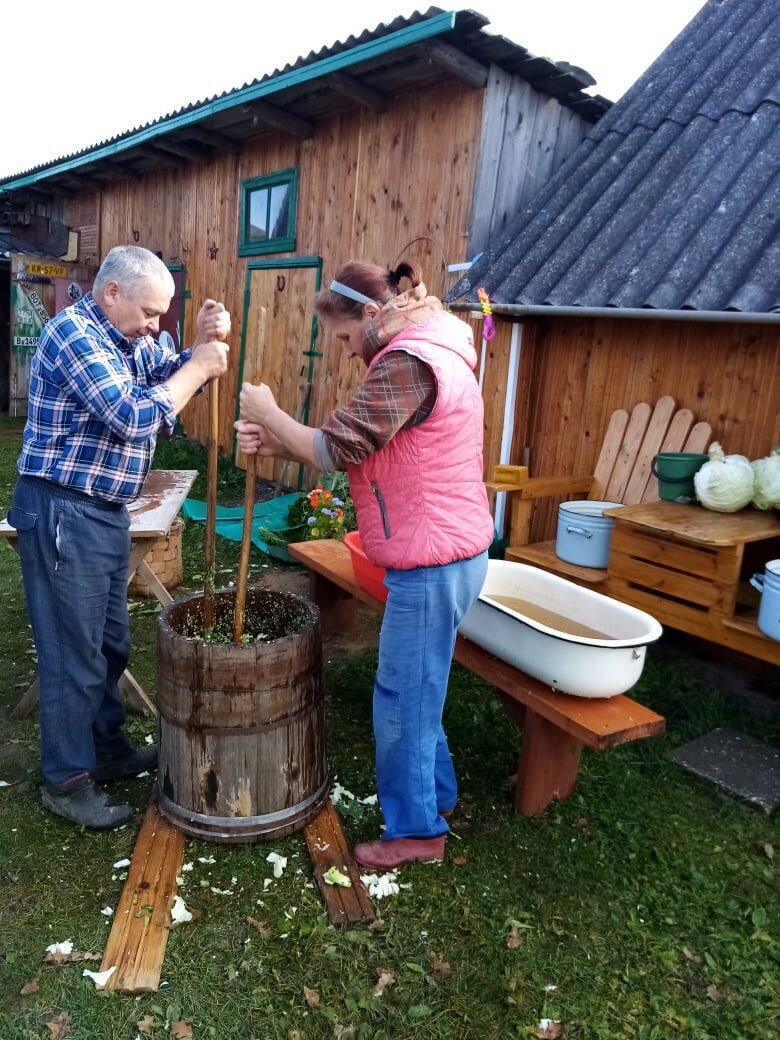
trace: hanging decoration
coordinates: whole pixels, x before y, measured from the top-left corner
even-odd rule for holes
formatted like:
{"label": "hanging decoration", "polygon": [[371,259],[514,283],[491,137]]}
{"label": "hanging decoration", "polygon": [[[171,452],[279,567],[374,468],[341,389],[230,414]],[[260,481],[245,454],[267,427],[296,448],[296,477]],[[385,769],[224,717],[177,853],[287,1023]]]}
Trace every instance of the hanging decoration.
{"label": "hanging decoration", "polygon": [[488,294],[481,286],[477,291],[477,296],[482,308],[484,319],[483,339],[488,342],[495,336],[496,332],[492,314],[492,309]]}

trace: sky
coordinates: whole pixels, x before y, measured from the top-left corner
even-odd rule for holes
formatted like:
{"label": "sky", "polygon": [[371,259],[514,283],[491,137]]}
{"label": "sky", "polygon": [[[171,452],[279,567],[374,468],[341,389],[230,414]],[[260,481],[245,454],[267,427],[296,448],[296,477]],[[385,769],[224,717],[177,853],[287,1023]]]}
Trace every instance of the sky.
{"label": "sky", "polygon": [[[220,0],[210,5],[174,0],[134,0],[130,3],[108,4],[103,0],[36,0],[36,4],[8,3],[3,10],[4,41],[0,48],[0,142],[0,177],[18,173],[107,140],[199,100],[242,86],[310,53],[429,6],[395,0]],[[446,10],[473,9],[489,19],[488,31],[503,35],[536,55],[582,67],[598,81],[589,91],[616,101],[704,5],[705,0],[474,0],[463,2],[440,0],[436,6]]]}

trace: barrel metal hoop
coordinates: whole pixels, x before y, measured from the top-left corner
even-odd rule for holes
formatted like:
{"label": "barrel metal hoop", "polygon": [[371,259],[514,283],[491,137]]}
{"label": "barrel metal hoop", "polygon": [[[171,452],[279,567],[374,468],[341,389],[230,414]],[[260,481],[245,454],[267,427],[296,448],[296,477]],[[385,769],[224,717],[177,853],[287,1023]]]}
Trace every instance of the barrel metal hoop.
{"label": "barrel metal hoop", "polygon": [[330,784],[330,777],[327,771],[324,781],[316,791],[294,806],[259,816],[214,817],[184,808],[171,800],[158,786],[156,793],[160,812],[189,835],[206,839],[239,842],[246,841],[254,837],[273,837],[277,831],[288,831],[307,814],[316,812],[327,796]]}
{"label": "barrel metal hoop", "polygon": [[256,723],[249,725],[228,727],[217,724],[203,725],[193,723],[191,716],[184,717],[167,713],[167,705],[161,704],[158,691],[157,707],[166,707],[166,712],[161,714],[166,725],[170,724],[181,730],[195,731],[205,734],[214,733],[219,735],[248,736],[257,733],[270,732],[282,726],[287,726],[293,721],[304,720],[320,708],[324,693],[315,701],[311,702],[295,713],[287,714],[272,722]]}

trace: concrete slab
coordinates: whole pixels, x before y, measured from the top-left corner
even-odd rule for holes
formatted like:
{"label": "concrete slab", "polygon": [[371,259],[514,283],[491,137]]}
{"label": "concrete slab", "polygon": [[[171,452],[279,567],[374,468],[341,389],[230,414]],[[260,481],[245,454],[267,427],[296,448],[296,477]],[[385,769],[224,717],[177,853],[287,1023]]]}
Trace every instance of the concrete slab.
{"label": "concrete slab", "polygon": [[728,727],[720,727],[669,753],[669,758],[700,777],[710,780],[723,789],[756,805],[769,814],[780,805],[780,750],[764,744],[757,740]]}

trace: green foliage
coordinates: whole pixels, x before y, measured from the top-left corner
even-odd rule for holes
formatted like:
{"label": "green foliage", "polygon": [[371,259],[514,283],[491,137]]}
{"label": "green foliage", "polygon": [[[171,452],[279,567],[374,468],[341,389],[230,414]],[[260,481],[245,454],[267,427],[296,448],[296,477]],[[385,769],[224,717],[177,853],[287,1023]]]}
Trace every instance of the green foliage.
{"label": "green foliage", "polygon": [[[205,499],[207,495],[207,452],[205,446],[197,442],[189,440],[181,434],[175,434],[171,439],[160,438],[157,442],[153,464],[155,468],[166,469],[189,469],[199,471],[190,493],[193,498]],[[237,467],[230,456],[218,454],[217,481],[218,495],[221,500],[243,500],[245,481],[245,471]]]}
{"label": "green foliage", "polygon": [[[180,1019],[202,1040],[534,1040],[540,1019],[560,1020],[567,1040],[769,1040],[780,1035],[780,839],[777,822],[671,763],[666,752],[717,726],[731,726],[780,747],[779,717],[749,714],[698,673],[695,659],[663,657],[653,649],[634,697],[667,716],[665,735],[601,752],[584,751],[575,795],[531,819],[514,814],[507,778],[516,768],[518,736],[490,687],[456,665],[443,718],[462,789],[444,864],[404,867],[399,894],[375,904],[383,923],[376,927],[334,927],[327,921],[302,833],[255,845],[225,845],[187,840],[181,896],[198,917],[171,930],[159,992],[130,997],[96,991],[80,963],[56,965],[44,961],[47,945],[71,938],[75,949],[102,954],[111,923],[99,911],[118,902],[125,878],[111,864],[134,853],[136,826],[106,833],[82,831],[44,812],[39,801],[37,716],[15,719],[10,713],[36,670],[16,555],[0,542],[1,619],[0,636],[0,778],[11,786],[0,788],[0,1036],[5,1040],[37,1040],[54,1032],[44,1024],[55,1013],[69,1015],[68,1040],[166,1040]],[[360,653],[336,637],[324,643],[328,762],[332,775],[347,791],[338,804],[349,843],[377,837],[382,816],[365,798],[375,792],[371,705],[377,657],[373,623]],[[152,697],[156,689],[156,604],[134,600],[132,672]],[[23,423],[0,418],[0,516],[7,512]],[[188,521],[183,534],[184,583],[176,598],[197,590],[203,571],[203,528]],[[149,779],[114,783],[111,794],[143,811],[149,799]],[[240,546],[217,539],[217,585],[234,578]],[[252,550],[251,583],[273,572],[279,582],[301,574]],[[134,743],[155,732],[154,719],[130,713],[127,726]],[[289,859],[278,880],[265,858],[272,850]]]}

